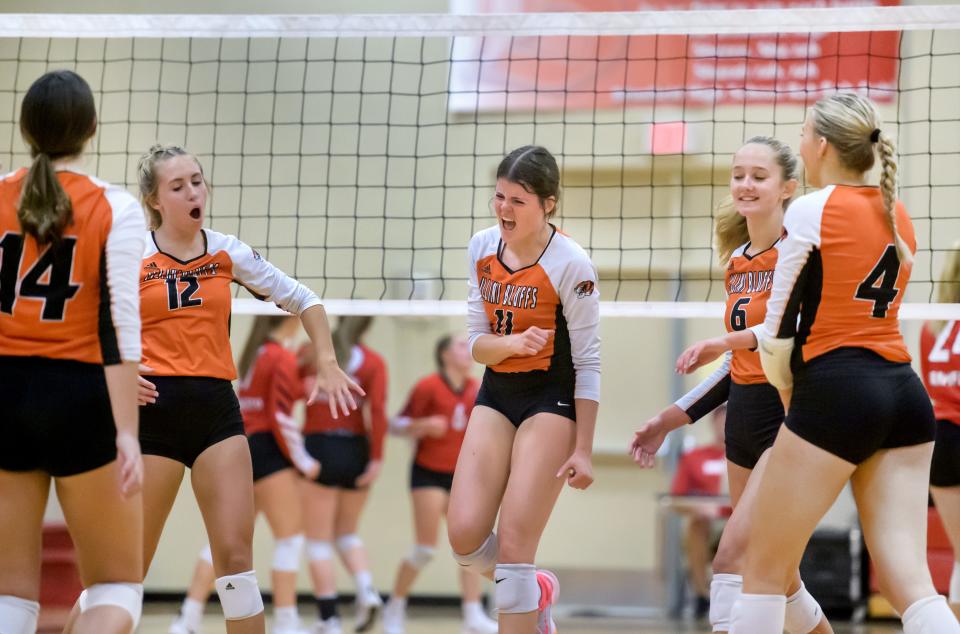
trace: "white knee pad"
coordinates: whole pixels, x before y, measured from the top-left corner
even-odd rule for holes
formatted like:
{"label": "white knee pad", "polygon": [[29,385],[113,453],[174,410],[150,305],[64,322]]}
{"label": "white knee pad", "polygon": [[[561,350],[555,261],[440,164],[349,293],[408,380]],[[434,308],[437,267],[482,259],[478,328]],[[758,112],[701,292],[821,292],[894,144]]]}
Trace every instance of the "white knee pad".
{"label": "white knee pad", "polygon": [[273,562],[272,566],[274,570],[284,572],[298,572],[300,565],[300,556],[304,543],[305,539],[302,534],[297,534],[276,541],[274,551]]}
{"label": "white knee pad", "polygon": [[420,570],[426,566],[432,559],[435,553],[435,548],[425,545],[419,544],[415,544],[412,549],[406,560],[413,568]]}
{"label": "white knee pad", "polygon": [[342,535],[336,539],[336,546],[340,553],[343,554],[355,548],[362,547],[363,543],[362,539],[356,534],[348,534],[346,535]]}
{"label": "white knee pad", "polygon": [[787,598],[784,627],[788,634],[808,634],[816,628],[822,618],[823,612],[818,603],[801,582],[801,587],[797,592]]}
{"label": "white knee pad", "polygon": [[215,585],[221,604],[225,620],[236,620],[245,619],[263,612],[263,604],[255,572],[253,570],[243,573],[216,578]]}
{"label": "white knee pad", "polygon": [[784,627],[784,614],[786,597],[782,595],[761,595],[741,593],[732,611],[730,634],[782,634]]}
{"label": "white knee pad", "polygon": [[902,619],[904,634],[955,634],[960,633],[960,626],[948,605],[945,598],[939,595],[934,595],[917,601],[910,605],[904,612]]}
{"label": "white knee pad", "polygon": [[307,556],[310,561],[324,561],[331,560],[333,556],[333,548],[330,542],[314,540],[308,540],[306,548]]}
{"label": "white knee pad", "polygon": [[495,534],[491,533],[479,548],[475,551],[471,553],[462,555],[458,553],[454,552],[454,558],[461,567],[481,575],[488,573],[496,566],[499,554],[498,540]]}
{"label": "white knee pad", "polygon": [[142,612],[143,594],[143,585],[131,583],[102,583],[93,585],[85,589],[81,596],[80,609],[84,612],[95,607],[108,606],[118,607],[126,611],[131,616],[134,630],[139,623]]}
{"label": "white knee pad", "polygon": [[743,580],[741,575],[718,573],[713,576],[710,587],[710,597],[709,620],[713,632],[730,632],[731,615],[734,604],[741,595]]}
{"label": "white knee pad", "polygon": [[213,565],[211,546],[208,544],[199,552],[198,558],[212,565]]}
{"label": "white knee pad", "polygon": [[0,595],[0,622],[3,634],[36,634],[38,617],[40,607],[38,602],[10,595]]}
{"label": "white knee pad", "polygon": [[949,602],[952,604],[960,603],[960,563],[954,562],[953,571],[950,579],[949,592]]}
{"label": "white knee pad", "polygon": [[537,610],[540,597],[540,589],[536,577],[536,567],[531,564],[496,564],[494,573],[495,591],[495,604],[500,613],[507,614],[529,613]]}

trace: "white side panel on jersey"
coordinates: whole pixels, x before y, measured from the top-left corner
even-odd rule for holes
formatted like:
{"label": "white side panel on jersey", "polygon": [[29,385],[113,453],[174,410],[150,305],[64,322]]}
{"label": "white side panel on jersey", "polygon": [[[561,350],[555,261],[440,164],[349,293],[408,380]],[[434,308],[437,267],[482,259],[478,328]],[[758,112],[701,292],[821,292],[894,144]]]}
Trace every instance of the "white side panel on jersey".
{"label": "white side panel on jersey", "polygon": [[477,339],[484,334],[491,334],[490,327],[480,292],[479,281],[477,275],[477,262],[487,256],[496,254],[500,236],[499,226],[495,226],[476,233],[470,240],[468,250],[468,284],[467,321],[469,344],[471,352]]}
{"label": "white side panel on jersey", "polygon": [[226,251],[232,261],[234,279],[257,295],[278,305],[291,314],[299,315],[309,307],[322,303],[314,292],[267,261],[257,252],[234,236],[205,229],[208,240],[208,253],[213,254],[222,250]]}
{"label": "white side panel on jersey", "polygon": [[125,361],[138,362],[142,359],[139,275],[142,263],[146,230],[143,210],[139,202],[127,191],[102,183],[106,187],[105,196],[112,209],[113,217],[105,248],[107,285],[110,291],[111,315],[116,335],[120,358]]}
{"label": "white side panel on jersey", "polygon": [[587,399],[600,402],[600,383],[599,292],[597,271],[586,252],[570,238],[558,232],[539,262],[558,294],[569,333],[572,359],[576,374],[575,398]]}
{"label": "white side panel on jersey", "polygon": [[[771,384],[781,389],[792,386],[792,374],[790,368],[790,359],[793,348],[793,338],[796,332],[796,315],[785,315],[786,306],[792,294],[800,290],[796,288],[799,277],[813,250],[820,247],[820,234],[823,211],[827,201],[834,190],[834,186],[829,186],[816,192],[802,196],[791,204],[784,223],[788,236],[778,246],[779,253],[773,280],[773,287],[768,301],[763,333],[759,347],[762,366]],[[783,332],[788,335],[779,341],[777,336]]]}

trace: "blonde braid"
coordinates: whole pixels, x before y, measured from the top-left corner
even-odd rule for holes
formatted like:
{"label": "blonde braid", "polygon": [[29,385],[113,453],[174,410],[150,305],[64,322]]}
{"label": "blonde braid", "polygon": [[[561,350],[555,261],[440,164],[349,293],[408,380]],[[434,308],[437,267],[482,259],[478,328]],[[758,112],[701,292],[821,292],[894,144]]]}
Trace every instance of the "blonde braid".
{"label": "blonde braid", "polygon": [[897,188],[897,167],[894,144],[890,138],[881,131],[878,136],[877,144],[877,151],[881,161],[880,187],[887,216],[895,241],[897,252],[901,262],[908,264],[912,263],[913,257],[909,248],[898,232],[896,216]]}

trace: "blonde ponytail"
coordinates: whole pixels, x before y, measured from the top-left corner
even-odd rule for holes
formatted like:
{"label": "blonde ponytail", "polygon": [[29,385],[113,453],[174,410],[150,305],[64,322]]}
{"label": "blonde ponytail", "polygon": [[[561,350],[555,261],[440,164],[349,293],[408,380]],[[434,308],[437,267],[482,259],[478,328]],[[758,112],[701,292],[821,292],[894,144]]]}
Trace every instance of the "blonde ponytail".
{"label": "blonde ponytail", "polygon": [[749,236],[746,218],[739,213],[736,209],[731,195],[727,195],[718,205],[715,217],[715,240],[721,266],[726,266],[734,251],[749,240]]}

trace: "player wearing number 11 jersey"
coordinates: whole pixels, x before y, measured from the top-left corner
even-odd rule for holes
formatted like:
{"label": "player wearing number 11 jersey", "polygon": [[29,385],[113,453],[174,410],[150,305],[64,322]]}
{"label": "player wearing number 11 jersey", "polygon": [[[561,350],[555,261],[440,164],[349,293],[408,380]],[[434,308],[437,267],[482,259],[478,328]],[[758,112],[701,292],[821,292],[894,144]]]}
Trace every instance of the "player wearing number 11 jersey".
{"label": "player wearing number 11 jersey", "polygon": [[[592,445],[600,394],[599,297],[596,270],[585,251],[551,223],[559,198],[559,167],[550,152],[540,146],[525,146],[513,151],[499,163],[493,204],[498,224],[474,235],[469,244],[468,324],[472,357],[487,366],[454,475],[448,515],[448,534],[457,560],[464,568],[493,577],[501,630],[555,633],[549,610],[560,588],[555,575],[535,569],[534,561],[540,537],[565,480],[574,488],[584,489],[592,483]],[[490,533],[500,510],[497,535]]]}

